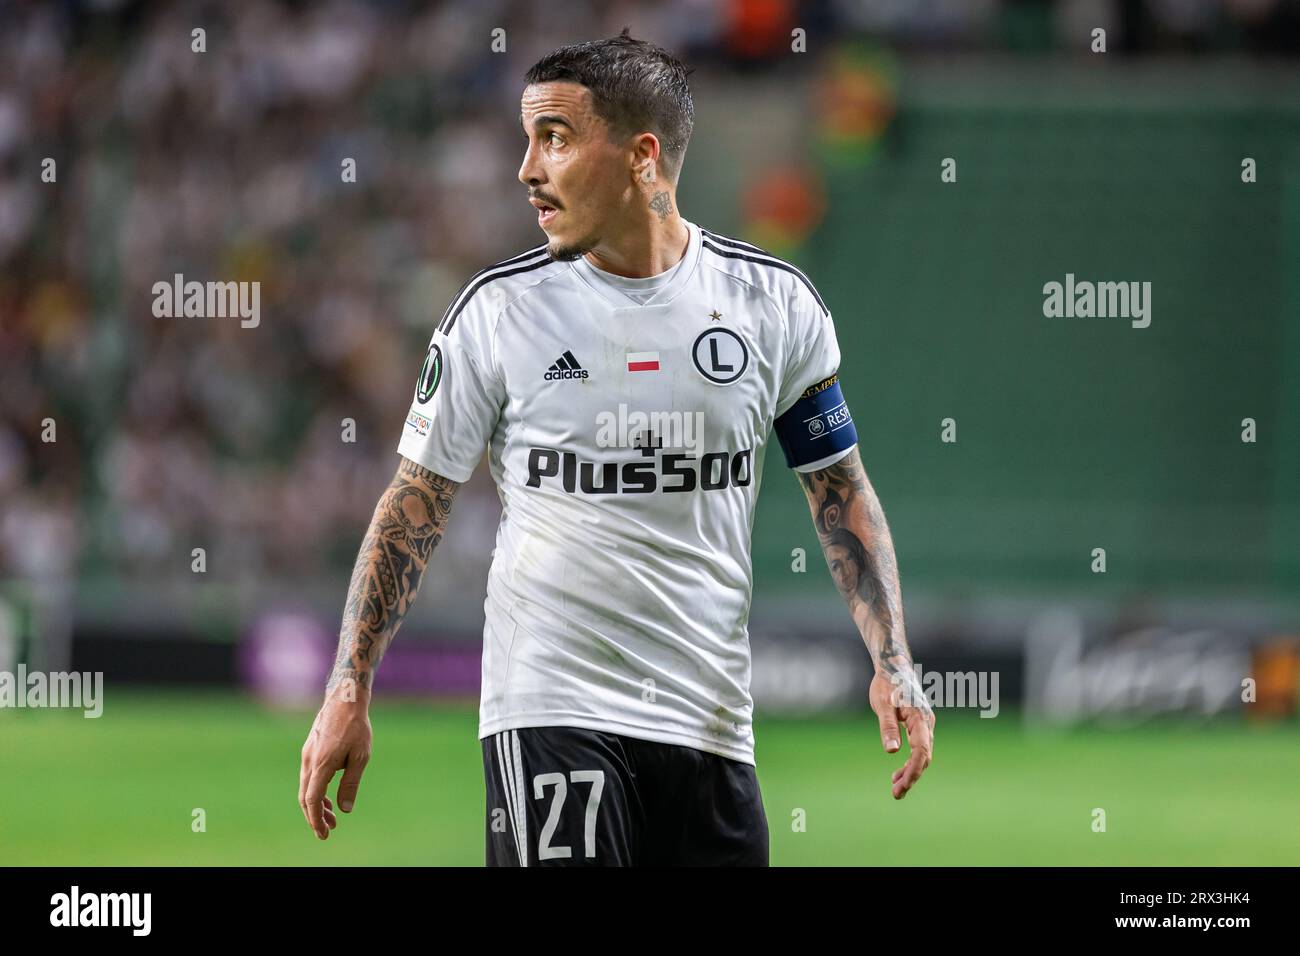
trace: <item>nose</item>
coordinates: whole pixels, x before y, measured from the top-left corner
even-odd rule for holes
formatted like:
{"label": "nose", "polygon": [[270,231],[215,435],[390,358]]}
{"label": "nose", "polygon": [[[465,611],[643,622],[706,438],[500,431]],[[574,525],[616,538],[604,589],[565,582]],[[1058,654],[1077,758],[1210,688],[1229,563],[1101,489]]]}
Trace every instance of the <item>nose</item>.
{"label": "nose", "polygon": [[533,142],[530,140],[522,163],[518,173],[518,180],[526,186],[534,187],[539,185],[545,181],[543,167],[538,158]]}

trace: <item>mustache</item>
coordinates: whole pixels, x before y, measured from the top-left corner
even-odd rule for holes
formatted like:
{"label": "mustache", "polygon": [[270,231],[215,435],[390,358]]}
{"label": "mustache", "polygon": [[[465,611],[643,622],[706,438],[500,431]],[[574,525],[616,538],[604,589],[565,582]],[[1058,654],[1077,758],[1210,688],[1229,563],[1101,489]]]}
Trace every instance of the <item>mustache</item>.
{"label": "mustache", "polygon": [[556,209],[561,209],[562,207],[554,200],[540,193],[530,193],[529,198],[531,200],[537,200]]}

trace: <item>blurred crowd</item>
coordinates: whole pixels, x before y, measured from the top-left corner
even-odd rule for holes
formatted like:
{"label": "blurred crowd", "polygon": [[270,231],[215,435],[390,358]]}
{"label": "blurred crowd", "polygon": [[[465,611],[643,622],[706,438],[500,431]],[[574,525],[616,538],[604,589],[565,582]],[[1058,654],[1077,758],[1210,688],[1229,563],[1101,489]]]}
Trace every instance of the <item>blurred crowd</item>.
{"label": "blurred crowd", "polygon": [[[541,241],[516,175],[523,142],[515,121],[522,74],[540,54],[564,43],[617,33],[625,24],[705,69],[781,69],[794,25],[814,36],[870,35],[907,50],[1058,49],[1080,24],[1110,23],[1120,49],[1270,52],[1297,48],[1297,3],[1286,0],[1150,0],[1146,2],[816,2],[676,0],[624,3],[468,0],[429,5],[355,2],[11,3],[0,7],[0,576],[108,574],[142,578],[189,569],[191,548],[205,547],[209,562],[250,577],[347,569],[375,500],[395,465],[395,447],[432,325],[471,272]],[[179,273],[187,279],[261,282],[261,324],[245,329],[237,319],[155,318],[151,287]],[[459,534],[480,534],[495,518],[496,497],[481,471],[457,505]],[[355,183],[344,178],[346,160],[355,161]]]}

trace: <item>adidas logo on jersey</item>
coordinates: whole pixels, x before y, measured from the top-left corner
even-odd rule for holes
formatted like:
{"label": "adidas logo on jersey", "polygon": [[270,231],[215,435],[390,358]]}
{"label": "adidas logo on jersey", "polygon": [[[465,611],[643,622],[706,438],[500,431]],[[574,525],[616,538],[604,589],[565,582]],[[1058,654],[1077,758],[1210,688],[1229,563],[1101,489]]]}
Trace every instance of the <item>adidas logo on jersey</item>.
{"label": "adidas logo on jersey", "polygon": [[588,371],[583,369],[571,351],[566,350],[555,363],[551,365],[544,375],[544,379],[548,381],[571,379],[587,379],[589,375]]}

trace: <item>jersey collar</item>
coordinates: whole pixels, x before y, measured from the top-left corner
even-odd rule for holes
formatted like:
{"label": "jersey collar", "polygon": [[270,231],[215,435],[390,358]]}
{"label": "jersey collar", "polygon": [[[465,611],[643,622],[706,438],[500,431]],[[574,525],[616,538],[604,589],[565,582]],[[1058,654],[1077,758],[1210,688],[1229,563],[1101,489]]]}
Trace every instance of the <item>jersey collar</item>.
{"label": "jersey collar", "polygon": [[658,290],[645,303],[637,303],[611,286],[598,280],[594,273],[598,271],[583,256],[568,265],[584,284],[614,308],[639,308],[666,304],[672,301],[687,285],[696,271],[702,248],[700,230],[696,224],[683,218],[688,230],[688,245],[685,255],[668,283]]}

